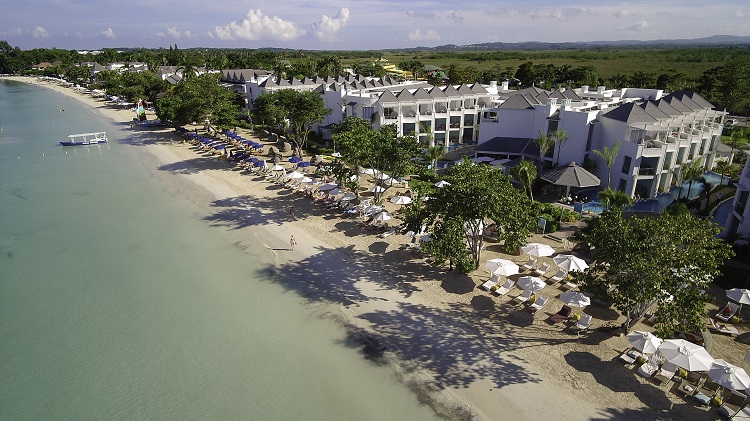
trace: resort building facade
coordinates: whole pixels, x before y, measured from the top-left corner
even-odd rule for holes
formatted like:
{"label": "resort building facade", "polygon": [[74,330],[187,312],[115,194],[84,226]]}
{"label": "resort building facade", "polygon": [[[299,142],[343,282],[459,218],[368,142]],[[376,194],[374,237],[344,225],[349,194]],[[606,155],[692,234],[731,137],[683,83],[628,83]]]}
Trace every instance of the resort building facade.
{"label": "resort building facade", "polygon": [[[714,110],[711,104],[694,92],[680,91],[666,95],[658,89],[608,89],[601,87],[591,91],[585,86],[578,89],[547,91],[536,88],[529,88],[513,92],[502,92],[499,105],[483,111],[477,153],[499,159],[511,159],[522,157],[531,160],[539,160],[539,149],[535,142],[540,132],[549,135],[558,129],[563,129],[567,135],[566,142],[555,144],[542,159],[546,168],[573,162],[580,163],[600,178],[604,188],[609,177],[612,188],[621,190],[634,197],[652,197],[680,183],[680,167],[698,160],[706,168],[713,168],[726,113]],[[611,168],[593,150],[613,149],[619,142],[619,151]]]}
{"label": "resort building facade", "polygon": [[[748,206],[748,200],[750,197],[750,159],[747,159],[738,182],[735,184],[737,189],[733,200],[732,207],[725,224],[726,229],[723,235],[727,236],[736,235],[750,239],[750,206]],[[746,154],[750,155],[750,152],[744,151]]]}

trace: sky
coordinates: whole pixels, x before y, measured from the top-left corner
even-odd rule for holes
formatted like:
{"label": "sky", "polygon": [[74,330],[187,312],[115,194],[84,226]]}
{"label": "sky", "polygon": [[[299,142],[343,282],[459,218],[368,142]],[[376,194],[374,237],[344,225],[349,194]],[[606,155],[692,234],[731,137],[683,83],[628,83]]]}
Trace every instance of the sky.
{"label": "sky", "polygon": [[180,48],[203,47],[252,48],[272,47],[315,50],[355,50],[401,48],[450,44],[462,45],[489,42],[522,42],[526,41],[565,42],[615,40],[687,39],[719,35],[750,36],[750,0],[671,0],[625,1],[601,0],[594,2],[563,0],[512,1],[502,0],[274,0],[217,0],[0,0],[0,38],[22,49],[40,48],[89,49],[128,47],[159,48],[177,44]]}

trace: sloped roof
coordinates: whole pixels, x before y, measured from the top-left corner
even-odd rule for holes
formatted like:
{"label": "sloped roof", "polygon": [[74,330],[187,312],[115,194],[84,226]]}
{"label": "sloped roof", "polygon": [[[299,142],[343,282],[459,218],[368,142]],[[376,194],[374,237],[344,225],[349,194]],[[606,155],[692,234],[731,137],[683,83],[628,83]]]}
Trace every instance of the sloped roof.
{"label": "sloped roof", "polygon": [[402,89],[396,96],[397,97],[399,102],[412,102],[410,103],[416,102],[416,100],[412,94],[406,89]]}
{"label": "sloped roof", "polygon": [[258,86],[269,88],[271,87],[275,87],[279,86],[276,82],[274,77],[269,77]]}
{"label": "sloped roof", "polygon": [[516,93],[525,94],[531,94],[535,96],[542,92],[546,92],[545,90],[532,86],[533,87],[528,87],[517,91]]}
{"label": "sloped roof", "polygon": [[539,152],[539,148],[533,141],[531,138],[507,137],[495,137],[478,145],[475,150],[475,153],[506,154],[534,156],[538,156]]}
{"label": "sloped roof", "polygon": [[549,97],[554,98],[561,99],[559,100],[566,99],[568,98],[563,94],[564,93],[558,90],[554,90],[549,96]]}
{"label": "sloped roof", "polygon": [[476,94],[472,91],[471,87],[465,84],[461,84],[457,90],[460,94],[467,96],[473,96]]}
{"label": "sloped roof", "polygon": [[471,87],[472,92],[474,92],[476,94],[488,94],[488,92],[484,87],[484,86],[479,83],[474,83]]}
{"label": "sloped roof", "polygon": [[443,91],[448,97],[460,97],[461,95],[456,88],[455,88],[451,85],[447,85]]}
{"label": "sloped roof", "polygon": [[413,93],[413,97],[419,101],[432,101],[432,98],[428,92],[423,88],[419,88]]}
{"label": "sloped roof", "polygon": [[650,101],[648,101],[639,105],[642,108],[651,116],[658,120],[670,119],[672,116],[663,111],[659,109],[657,105]]}
{"label": "sloped roof", "polygon": [[382,105],[387,104],[395,104],[399,102],[398,98],[390,91],[389,90],[385,90],[380,96],[377,101],[379,103]]}
{"label": "sloped roof", "polygon": [[643,108],[634,103],[627,103],[614,108],[603,113],[599,113],[599,118],[604,117],[632,124],[642,123],[647,124],[655,123],[657,120],[646,112]]}
{"label": "sloped roof", "polygon": [[599,186],[601,181],[598,177],[579,166],[574,162],[570,162],[569,164],[556,168],[545,173],[540,178],[543,180],[548,181],[556,185],[575,187],[592,187]]}
{"label": "sloped roof", "polygon": [[714,108],[714,105],[701,96],[697,93],[690,91],[676,91],[671,94],[681,100],[683,96],[686,96],[694,102],[700,106],[707,108]]}
{"label": "sloped roof", "polygon": [[670,105],[665,99],[660,99],[655,101],[649,101],[657,106],[661,111],[670,116],[675,117],[682,116],[683,114]]}
{"label": "sloped roof", "polygon": [[571,99],[573,101],[580,101],[581,97],[572,89],[566,89],[563,93],[563,94],[567,99]]}
{"label": "sloped roof", "polygon": [[515,110],[532,109],[534,104],[530,100],[526,95],[514,94],[504,102],[498,106],[498,109]]}
{"label": "sloped roof", "polygon": [[663,100],[670,104],[673,108],[680,112],[684,114],[688,114],[692,112],[694,110],[692,110],[681,102],[680,100],[673,96],[667,96],[663,98]]}
{"label": "sloped roof", "polygon": [[533,98],[540,103],[546,103],[547,99],[551,97],[552,96],[545,91],[543,91],[537,95],[525,94],[520,94],[523,96],[527,97],[531,97]]}
{"label": "sloped roof", "polygon": [[701,111],[706,109],[702,106],[696,103],[689,97],[685,95],[681,95],[681,97],[679,97],[675,95],[673,95],[673,97],[678,98],[681,103],[693,111]]}
{"label": "sloped roof", "polygon": [[447,96],[439,87],[435,86],[436,87],[430,88],[428,92],[432,98],[437,99],[447,99]]}

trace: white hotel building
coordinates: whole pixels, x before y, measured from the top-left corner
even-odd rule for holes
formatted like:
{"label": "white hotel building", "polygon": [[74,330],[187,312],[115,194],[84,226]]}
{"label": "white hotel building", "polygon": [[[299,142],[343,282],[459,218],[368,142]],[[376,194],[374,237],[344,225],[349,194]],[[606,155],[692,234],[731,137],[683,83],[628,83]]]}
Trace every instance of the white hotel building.
{"label": "white hotel building", "polygon": [[620,141],[619,153],[611,169],[612,188],[623,190],[631,196],[650,197],[665,191],[678,182],[680,166],[697,160],[708,168],[712,168],[716,159],[716,149],[720,140],[725,112],[713,110],[712,104],[693,92],[679,91],[665,96],[661,90],[649,89],[633,89],[609,90],[600,86],[595,92],[584,87],[574,90],[546,92],[533,87],[512,93],[504,93],[498,106],[483,111],[477,153],[502,159],[514,159],[522,156],[532,160],[538,160],[539,150],[534,141],[539,135],[539,131],[550,133],[558,129],[565,129],[568,139],[562,146],[556,144],[543,159],[548,168],[557,163],[564,165],[572,161],[580,164],[595,163],[594,173],[602,180],[602,187],[606,187],[608,169],[605,162],[592,152],[597,149],[610,148]]}

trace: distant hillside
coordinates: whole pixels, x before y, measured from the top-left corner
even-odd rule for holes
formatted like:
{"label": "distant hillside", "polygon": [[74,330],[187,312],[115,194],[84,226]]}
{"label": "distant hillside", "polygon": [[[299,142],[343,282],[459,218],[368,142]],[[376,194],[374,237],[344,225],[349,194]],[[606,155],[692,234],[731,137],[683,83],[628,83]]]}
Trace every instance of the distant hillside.
{"label": "distant hillside", "polygon": [[432,47],[420,47],[387,51],[480,51],[484,50],[491,51],[514,50],[566,50],[571,49],[616,47],[621,48],[633,48],[682,47],[694,47],[741,46],[750,47],[750,36],[713,35],[709,37],[693,39],[668,39],[641,41],[637,40],[603,41],[554,43],[533,41],[514,43],[498,42],[464,45],[457,45],[451,44]]}

